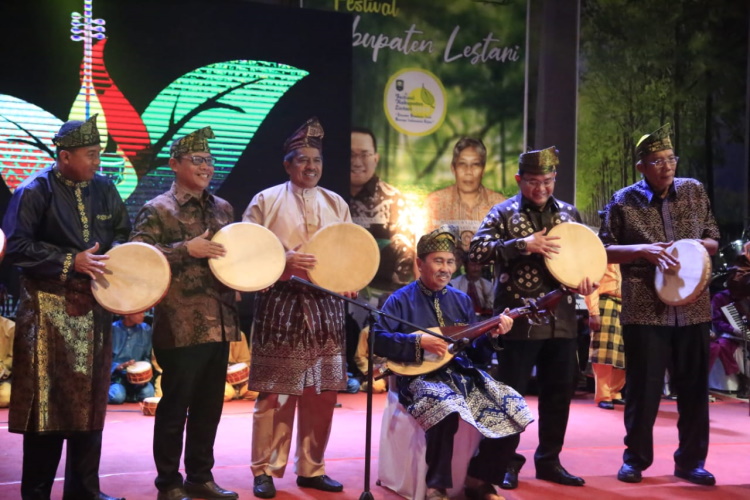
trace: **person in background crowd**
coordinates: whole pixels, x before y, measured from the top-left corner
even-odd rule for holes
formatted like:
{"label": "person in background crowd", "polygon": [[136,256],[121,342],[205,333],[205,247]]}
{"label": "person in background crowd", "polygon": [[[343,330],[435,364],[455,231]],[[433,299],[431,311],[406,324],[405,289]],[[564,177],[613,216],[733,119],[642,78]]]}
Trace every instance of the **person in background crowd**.
{"label": "person in background crowd", "polygon": [[121,404],[127,401],[141,401],[146,398],[154,396],[154,385],[149,381],[138,384],[131,384],[127,377],[127,368],[138,362],[150,362],[152,347],[151,338],[152,334],[151,327],[144,322],[144,312],[126,315],[113,324],[112,332],[113,340],[112,381],[109,391],[109,404]]}
{"label": "person in background crowd", "polygon": [[589,361],[592,365],[595,383],[595,403],[602,409],[613,410],[615,404],[624,404],[621,392],[625,384],[625,358],[621,327],[619,318],[621,309],[621,274],[618,264],[608,264],[605,274],[600,283],[600,288],[584,298],[589,312],[589,324],[591,335],[589,354]]}

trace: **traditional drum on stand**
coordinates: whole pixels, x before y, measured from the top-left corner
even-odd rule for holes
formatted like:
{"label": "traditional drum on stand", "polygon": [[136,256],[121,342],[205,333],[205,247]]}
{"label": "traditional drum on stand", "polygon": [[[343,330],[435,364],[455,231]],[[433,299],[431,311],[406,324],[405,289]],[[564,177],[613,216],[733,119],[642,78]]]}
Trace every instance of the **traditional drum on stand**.
{"label": "traditional drum on stand", "polygon": [[106,271],[91,282],[92,292],[99,305],[112,312],[121,315],[133,314],[145,311],[157,304],[167,293],[171,279],[171,272],[168,261],[161,251],[149,244],[138,242],[129,242],[112,248],[106,253],[110,258],[106,262]]}
{"label": "traditional drum on stand", "polygon": [[548,232],[546,236],[557,236],[561,238],[554,241],[560,245],[559,253],[550,258],[545,257],[546,266],[554,278],[564,285],[570,288],[577,288],[586,276],[593,282],[600,281],[606,272],[607,262],[606,251],[601,241],[596,233],[588,227],[582,224],[571,222],[567,222],[556,225]]}
{"label": "traditional drum on stand", "polygon": [[145,361],[138,361],[126,368],[126,376],[129,383],[135,385],[139,385],[149,383],[153,377],[152,367],[150,363]]}
{"label": "traditional drum on stand", "polygon": [[249,366],[244,363],[236,363],[228,367],[226,379],[227,383],[231,385],[235,385],[243,383],[249,380]]}
{"label": "traditional drum on stand", "polygon": [[372,280],[377,272],[380,261],[380,252],[375,238],[365,229],[357,224],[349,223],[334,223],[322,228],[315,233],[309,242],[302,247],[301,252],[315,255],[317,262],[314,269],[308,271],[308,276],[313,283],[321,287],[335,292],[358,291],[366,287]]}
{"label": "traditional drum on stand", "polygon": [[222,228],[213,236],[212,241],[223,245],[226,250],[226,256],[208,259],[209,266],[215,277],[225,285],[233,289],[244,292],[249,292],[261,290],[270,286],[277,281],[283,272],[286,264],[286,254],[283,246],[274,233],[260,225],[252,223],[233,223]]}
{"label": "traditional drum on stand", "polygon": [[678,260],[678,265],[665,271],[657,267],[655,274],[655,289],[660,300],[669,306],[679,306],[689,304],[697,300],[708,285],[711,278],[711,263],[709,255],[704,246],[696,240],[686,239],[676,241],[664,250]]}
{"label": "traditional drum on stand", "polygon": [[150,397],[146,398],[140,403],[143,415],[148,416],[155,416],[157,406],[161,398],[159,397]]}

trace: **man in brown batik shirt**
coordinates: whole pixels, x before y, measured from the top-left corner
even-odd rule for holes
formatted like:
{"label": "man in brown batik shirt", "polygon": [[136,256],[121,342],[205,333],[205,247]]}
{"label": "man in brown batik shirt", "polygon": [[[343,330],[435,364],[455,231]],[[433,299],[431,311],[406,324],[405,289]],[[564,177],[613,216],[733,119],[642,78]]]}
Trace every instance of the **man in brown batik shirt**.
{"label": "man in brown batik shirt", "polygon": [[655,269],[674,270],[680,261],[667,250],[671,242],[684,239],[697,240],[712,256],[718,249],[719,231],[703,185],[694,179],[675,177],[678,159],[672,148],[669,124],[650,134],[644,135],[636,145],[637,167],[644,179],[615,193],[606,208],[604,222],[599,234],[606,247],[609,263],[620,263],[622,275],[622,304],[621,319],[627,363],[626,380],[627,394],[625,410],[626,446],[618,480],[634,483],[642,481],[642,472],[653,463],[653,425],[658,411],[665,371],[670,363],[670,380],[678,395],[679,445],[674,455],[676,476],[697,484],[715,485],[715,477],[703,468],[708,450],[709,430],[708,407],[708,368],[711,313],[708,289],[704,289],[694,302],[679,306],[668,306],[658,298],[655,288]]}
{"label": "man in brown batik shirt", "polygon": [[[208,265],[208,258],[225,256],[225,247],[210,240],[218,230],[234,221],[233,210],[228,202],[209,193],[207,189],[213,174],[214,158],[211,154],[207,139],[215,137],[209,126],[174,141],[170,149],[169,167],[175,172],[175,180],[170,190],[146,203],[137,216],[131,240],[154,245],[163,252],[170,264],[172,279],[168,293],[155,309],[152,341],[155,355],[162,369],[161,384],[163,395],[156,410],[153,453],[158,474],[155,483],[159,492],[157,500],[178,500],[186,498],[237,498],[237,493],[220,488],[213,480],[212,469],[214,463],[213,447],[222,409],[229,349],[229,342],[241,340],[234,291],[221,284],[213,275]],[[183,429],[185,429],[185,482],[179,471],[180,458],[183,448]]]}

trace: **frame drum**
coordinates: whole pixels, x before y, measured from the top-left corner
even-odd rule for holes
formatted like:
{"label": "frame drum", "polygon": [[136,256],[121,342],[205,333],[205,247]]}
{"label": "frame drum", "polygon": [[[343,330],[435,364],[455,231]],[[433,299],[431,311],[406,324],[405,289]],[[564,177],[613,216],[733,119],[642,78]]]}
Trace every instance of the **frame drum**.
{"label": "frame drum", "polygon": [[664,271],[657,267],[655,273],[655,290],[660,300],[669,306],[679,306],[689,304],[696,301],[709,283],[711,276],[711,263],[709,255],[705,247],[696,240],[684,239],[675,242],[665,250],[678,260],[678,266]]}
{"label": "frame drum", "polygon": [[155,305],[166,295],[171,281],[171,272],[168,261],[161,251],[151,245],[140,242],[128,242],[112,248],[106,253],[110,258],[106,263],[106,271],[91,282],[92,292],[95,298],[100,305],[111,312],[123,315],[138,313],[147,310]]}
{"label": "frame drum", "polygon": [[588,227],[580,223],[566,222],[554,226],[546,235],[551,236],[557,236],[561,238],[555,241],[560,245],[559,253],[550,258],[545,257],[545,263],[552,276],[564,285],[570,288],[577,288],[585,277],[589,277],[593,283],[600,281],[606,272],[607,260],[606,251],[601,241],[596,233]]}
{"label": "frame drum", "polygon": [[243,222],[226,225],[213,236],[212,241],[223,245],[226,250],[226,256],[208,259],[209,266],[215,277],[225,285],[233,289],[244,292],[250,292],[265,289],[277,281],[284,271],[286,264],[286,254],[283,246],[275,234],[263,226],[252,223]]}
{"label": "frame drum", "polygon": [[311,239],[300,251],[315,255],[317,262],[314,268],[307,273],[313,283],[323,288],[336,292],[358,291],[366,287],[372,280],[377,272],[380,261],[380,251],[374,237],[365,228],[353,223],[335,223],[324,227],[315,233]]}

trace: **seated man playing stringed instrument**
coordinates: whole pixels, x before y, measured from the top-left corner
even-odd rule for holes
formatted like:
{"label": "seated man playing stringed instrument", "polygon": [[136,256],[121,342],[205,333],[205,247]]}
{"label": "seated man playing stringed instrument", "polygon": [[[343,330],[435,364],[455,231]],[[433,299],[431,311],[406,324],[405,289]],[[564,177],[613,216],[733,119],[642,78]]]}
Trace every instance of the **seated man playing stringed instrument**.
{"label": "seated man playing stringed instrument", "polygon": [[[397,383],[400,402],[426,432],[427,500],[448,499],[446,490],[452,487],[451,461],[453,450],[453,439],[461,419],[475,427],[483,436],[478,452],[469,463],[464,493],[468,499],[492,500],[500,498],[492,485],[502,483],[508,461],[519,440],[519,434],[534,420],[522,396],[509,387],[497,382],[486,373],[474,367],[473,362],[485,362],[497,346],[497,337],[507,332],[514,323],[508,311],[489,321],[486,329],[473,329],[478,337],[451,360],[446,340],[424,333],[414,333],[414,328],[384,316],[379,317],[373,328],[375,339],[374,353],[392,361],[409,363],[407,372],[416,376],[397,376]],[[442,226],[419,240],[417,249],[420,278],[392,294],[383,307],[384,313],[421,326],[454,327],[473,323],[475,317],[471,299],[464,293],[448,285],[456,266],[454,253],[458,239],[456,226]],[[430,361],[445,356],[446,363]]]}

